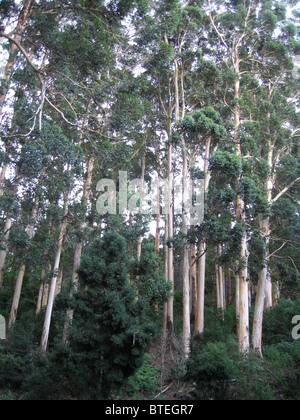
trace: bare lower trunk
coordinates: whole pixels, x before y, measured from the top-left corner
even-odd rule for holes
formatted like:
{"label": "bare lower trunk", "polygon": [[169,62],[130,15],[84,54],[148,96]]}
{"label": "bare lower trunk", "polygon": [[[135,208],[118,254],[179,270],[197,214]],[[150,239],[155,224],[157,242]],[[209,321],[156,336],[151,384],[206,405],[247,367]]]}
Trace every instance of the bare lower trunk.
{"label": "bare lower trunk", "polygon": [[[82,243],[77,243],[76,246],[74,256],[73,268],[72,275],[72,289],[70,295],[73,296],[73,294],[77,293],[79,285],[79,276],[78,271],[80,267],[82,251]],[[72,309],[68,309],[67,314],[67,319],[64,325],[63,332],[63,340],[66,344],[67,342],[67,334],[69,325],[71,324],[74,317],[74,310]]]}
{"label": "bare lower trunk", "polygon": [[[164,270],[166,281],[168,281],[168,266],[169,268],[168,261],[168,248],[167,244],[168,236],[168,215],[166,215],[165,222],[165,244],[164,249],[165,253]],[[168,313],[168,304],[166,301],[164,308],[164,323],[163,328],[165,336],[166,336],[168,331],[167,332]]]}
{"label": "bare lower trunk", "polygon": [[[16,321],[17,314],[22,290],[24,276],[26,268],[26,264],[22,264],[17,277],[14,294],[13,300],[10,313],[9,322],[9,329],[12,329]],[[27,227],[26,231],[31,241],[34,237],[35,233],[34,229],[35,223],[37,216],[39,201],[38,197],[36,197],[33,207],[32,212],[32,216],[31,214],[32,221],[28,227]]]}
{"label": "bare lower trunk", "polygon": [[49,289],[50,287],[49,283],[45,283],[43,291],[42,308],[46,308],[48,304],[49,293]]}
{"label": "bare lower trunk", "polygon": [[[269,288],[268,283],[271,283],[271,279],[269,273],[268,265],[268,261],[266,259],[264,262],[264,266],[259,273],[259,278],[257,288],[254,319],[253,325],[252,342],[252,350],[253,352],[262,356],[262,340],[263,322],[264,310],[266,306],[273,306],[266,304],[266,298],[268,301],[268,290]],[[267,218],[261,221],[262,236],[265,239],[266,247],[265,251],[267,255],[269,251],[269,246],[270,224],[269,218]]]}
{"label": "bare lower trunk", "polygon": [[[142,174],[141,181],[142,179],[141,185],[140,198],[141,196],[140,202],[140,206],[139,213],[142,214],[143,199],[144,193],[144,186],[145,170],[146,162],[146,158],[144,155],[142,162]],[[142,252],[142,245],[143,237],[141,236],[139,236],[138,240],[137,255],[137,259],[140,263]]]}
{"label": "bare lower trunk", "polygon": [[13,300],[10,313],[8,327],[10,329],[12,329],[16,321],[16,320],[19,304],[22,288],[25,271],[26,267],[24,263],[20,269],[18,274],[16,283],[15,288]]}
{"label": "bare lower trunk", "polygon": [[[200,243],[199,250],[199,262],[197,290],[197,306],[195,320],[195,333],[204,333],[205,311],[205,290],[206,268],[206,255],[207,247],[204,241]],[[204,187],[205,195],[208,194],[211,177],[211,173],[209,169],[209,160],[211,156],[211,139],[209,136],[206,140],[205,161],[204,167],[205,177]]]}
{"label": "bare lower trunk", "polygon": [[267,265],[259,272],[259,279],[257,289],[255,308],[253,327],[252,340],[252,350],[253,352],[262,356],[262,340],[263,318],[264,311],[265,291],[265,287],[267,276]]}
{"label": "bare lower trunk", "polygon": [[[8,252],[4,249],[0,251],[0,290],[3,286],[4,272],[5,266],[5,262],[7,253]],[[4,243],[8,241],[9,240],[10,232],[12,225],[12,220],[9,218],[7,218],[6,221],[3,234],[3,239]]]}
{"label": "bare lower trunk", "polygon": [[37,316],[40,312],[42,307],[43,294],[44,290],[43,272],[46,270],[42,270],[42,274],[41,279],[39,290],[37,302],[36,309],[36,314]]}
{"label": "bare lower trunk", "polygon": [[[3,193],[3,189],[5,178],[6,172],[8,167],[9,166],[4,164],[1,169],[0,180],[0,198],[2,194]],[[1,112],[0,114],[1,116]]]}
{"label": "bare lower trunk", "polygon": [[157,257],[159,255],[160,239],[160,185],[161,181],[160,180],[160,176],[158,176],[158,184],[157,199],[156,226],[156,232],[155,249]]}
{"label": "bare lower trunk", "polygon": [[45,317],[42,335],[41,342],[41,347],[43,352],[46,353],[48,345],[49,334],[52,314],[55,296],[58,274],[59,274],[60,262],[64,237],[67,225],[68,207],[68,200],[69,194],[67,193],[64,199],[64,211],[63,220],[60,228],[55,261],[53,269],[53,276],[51,281],[49,294],[47,307]]}
{"label": "bare lower trunk", "polygon": [[[4,89],[1,90],[0,99],[0,117],[1,117],[7,94],[9,90],[12,73],[17,59],[18,47],[12,42],[10,46],[10,51],[8,61],[6,65],[5,72],[5,78]],[[26,28],[27,22],[31,12],[33,6],[36,0],[26,0],[23,2],[23,6],[20,12],[17,25],[13,32],[13,37],[16,41],[20,42],[22,38],[23,33]]]}
{"label": "bare lower trunk", "polygon": [[244,261],[245,267],[241,268],[239,274],[239,292],[240,296],[239,317],[239,347],[241,353],[248,353],[250,348],[249,325],[249,305],[248,282],[248,263],[247,240],[247,236],[245,231],[242,243],[241,260]]}
{"label": "bare lower trunk", "polygon": [[239,281],[239,277],[240,276],[236,275],[235,280],[236,289],[235,293],[236,311],[236,318],[237,332],[239,331],[239,327],[240,311],[240,298]]}
{"label": "bare lower trunk", "polygon": [[188,357],[190,352],[190,340],[191,336],[190,317],[190,294],[189,261],[189,246],[187,238],[188,230],[187,210],[188,196],[188,167],[186,147],[185,143],[183,141],[183,203],[182,228],[182,232],[184,239],[183,264],[183,337],[184,351],[185,357]]}
{"label": "bare lower trunk", "polygon": [[172,295],[169,300],[167,306],[167,329],[169,334],[173,334],[174,325],[174,314],[173,310],[174,302],[174,256],[173,241],[174,235],[173,218],[173,147],[171,141],[172,131],[171,124],[171,120],[169,120],[168,125],[169,142],[168,163],[168,185],[167,189],[168,201],[168,280],[172,285]]}
{"label": "bare lower trunk", "polygon": [[197,304],[197,277],[196,250],[196,246],[195,244],[191,244],[190,248],[191,252],[190,274],[190,291],[191,289],[190,298],[190,303],[191,307],[190,308],[190,312],[196,316]]}
{"label": "bare lower trunk", "polygon": [[200,256],[199,261],[198,280],[197,291],[197,308],[195,320],[195,333],[203,333],[204,329],[204,322],[205,316],[204,318],[205,296],[205,285],[206,263],[206,243],[201,243],[199,247],[199,252]]}

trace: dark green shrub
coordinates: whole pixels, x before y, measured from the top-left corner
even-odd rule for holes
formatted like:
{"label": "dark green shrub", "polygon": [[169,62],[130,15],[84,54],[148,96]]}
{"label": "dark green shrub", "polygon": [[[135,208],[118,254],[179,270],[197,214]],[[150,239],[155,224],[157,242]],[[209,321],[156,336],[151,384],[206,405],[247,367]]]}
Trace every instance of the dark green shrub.
{"label": "dark green shrub", "polygon": [[293,342],[292,331],[293,327],[292,320],[295,315],[300,315],[300,300],[293,301],[291,300],[281,299],[276,306],[266,311],[264,316],[263,337],[263,341],[264,345],[278,344],[282,342]]}

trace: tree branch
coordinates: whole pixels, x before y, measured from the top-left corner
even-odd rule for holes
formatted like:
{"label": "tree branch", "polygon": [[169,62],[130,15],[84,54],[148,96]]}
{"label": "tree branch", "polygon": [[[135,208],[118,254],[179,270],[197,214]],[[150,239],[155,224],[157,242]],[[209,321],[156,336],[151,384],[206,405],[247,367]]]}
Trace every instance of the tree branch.
{"label": "tree branch", "polygon": [[280,198],[288,191],[297,183],[300,181],[300,177],[299,177],[286,187],[273,199],[271,203],[273,204]]}

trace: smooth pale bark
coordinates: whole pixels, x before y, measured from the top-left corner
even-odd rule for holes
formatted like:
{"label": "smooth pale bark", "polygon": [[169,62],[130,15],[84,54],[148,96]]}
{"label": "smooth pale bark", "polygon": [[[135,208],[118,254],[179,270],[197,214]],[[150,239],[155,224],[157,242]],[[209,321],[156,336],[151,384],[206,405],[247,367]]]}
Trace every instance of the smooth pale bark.
{"label": "smooth pale bark", "polygon": [[189,259],[189,245],[187,240],[188,228],[188,217],[186,207],[188,203],[188,167],[186,145],[183,139],[183,189],[182,187],[183,194],[183,203],[182,226],[182,232],[184,240],[183,263],[183,339],[184,351],[185,357],[188,357],[190,352],[191,327],[190,324],[190,292]]}
{"label": "smooth pale bark", "polygon": [[[146,156],[144,156],[142,160],[142,167],[141,188],[140,195],[141,199],[139,211],[140,216],[142,214],[142,210],[143,202],[142,204],[144,193],[144,184],[145,174],[146,160]],[[137,258],[138,262],[140,262],[142,253],[142,245],[143,237],[141,236],[139,236],[138,241],[137,254]]]}
{"label": "smooth pale bark", "polygon": [[204,333],[204,326],[205,292],[205,285],[206,263],[206,243],[200,243],[199,248],[199,265],[198,274],[197,297],[197,307],[195,319],[195,333]]}
{"label": "smooth pale bark", "polygon": [[43,277],[44,277],[45,270],[43,268],[41,276],[41,280],[39,290],[37,302],[36,309],[36,315],[38,315],[39,314],[41,310],[43,297],[44,285]]}
{"label": "smooth pale bark", "polygon": [[19,304],[22,288],[24,276],[26,268],[26,264],[23,264],[20,269],[18,273],[17,279],[15,287],[14,295],[13,299],[10,313],[9,320],[8,328],[11,330],[15,324],[18,310]]}
{"label": "smooth pale bark", "polygon": [[220,284],[220,273],[218,264],[216,264],[215,267],[216,286],[216,288],[217,304],[217,308],[220,309],[222,308],[221,301]]}
{"label": "smooth pale bark", "polygon": [[60,229],[54,266],[53,269],[53,275],[50,286],[48,301],[45,317],[42,335],[41,342],[41,347],[43,352],[46,353],[48,345],[49,334],[54,302],[58,275],[59,273],[61,255],[62,251],[63,241],[65,234],[67,226],[68,220],[68,203],[69,193],[66,193],[64,199],[64,209],[63,218]]}
{"label": "smooth pale bark", "polygon": [[[26,264],[22,264],[18,273],[15,288],[9,319],[8,328],[12,329],[16,321],[18,310],[22,289],[24,276],[26,268]],[[33,206],[31,218],[32,218],[32,221],[26,230],[30,240],[32,240],[35,234],[34,228],[38,210],[39,203],[39,199],[37,197]]]}
{"label": "smooth pale bark", "polygon": [[[46,275],[51,272],[51,267],[50,265],[48,270],[42,269],[41,274],[41,278],[40,285],[37,302],[36,309],[36,315],[40,314],[41,309],[47,306],[48,299],[48,295],[49,287],[47,291],[46,285],[47,287],[46,281]],[[46,251],[44,255],[46,258]]]}
{"label": "smooth pale bark", "polygon": [[[204,326],[205,322],[204,318],[205,314],[205,289],[206,267],[206,253],[207,247],[205,241],[201,241],[199,248],[199,263],[198,267],[197,290],[197,304],[195,320],[195,333],[202,333],[204,330]],[[205,195],[208,194],[211,177],[211,173],[209,169],[209,162],[211,155],[211,139],[209,136],[206,140],[205,160],[204,169],[205,176],[204,187]]]}
{"label": "smooth pale bark", "polygon": [[190,248],[191,259],[190,264],[190,313],[195,315],[196,317],[197,303],[197,266],[196,262],[197,255],[196,244],[192,244],[191,243]]}
{"label": "smooth pale bark", "polygon": [[[164,266],[164,272],[166,280],[168,280],[168,274],[169,276],[168,270],[169,266],[168,261],[168,248],[167,244],[168,236],[168,215],[166,215],[165,218],[165,244],[164,249],[165,253]],[[168,302],[166,302],[164,306],[164,320],[163,329],[165,336],[167,335],[168,331],[167,327],[168,317]]]}
{"label": "smooth pale bark", "polygon": [[167,304],[167,328],[169,335],[173,334],[174,324],[174,250],[173,245],[174,233],[174,229],[173,225],[174,221],[173,210],[173,181],[174,177],[173,170],[173,148],[171,140],[172,135],[171,120],[168,120],[168,136],[169,140],[168,155],[168,183],[167,190],[168,220],[168,281],[172,284],[171,291],[172,294]]}
{"label": "smooth pale bark", "polygon": [[248,260],[247,241],[247,237],[246,232],[243,237],[242,243],[242,247],[240,256],[242,261],[244,261],[244,267],[241,268],[239,272],[239,297],[240,301],[239,312],[239,348],[241,353],[248,353],[250,348],[249,323],[249,305],[248,282]]}
{"label": "smooth pale bark", "polygon": [[237,332],[239,331],[239,327],[240,311],[240,298],[239,281],[239,277],[237,274],[235,278],[235,283],[236,289],[235,293],[236,311],[236,318]]}
{"label": "smooth pale bark", "polygon": [[57,281],[55,293],[55,298],[60,294],[62,289],[63,275],[63,270],[60,270],[59,275]]}
{"label": "smooth pale bark", "polygon": [[[259,273],[259,278],[257,288],[255,311],[253,324],[252,341],[252,350],[253,352],[262,356],[262,341],[263,321],[264,309],[267,307],[271,308],[273,304],[272,293],[272,280],[268,266],[268,260],[265,259],[263,268]],[[273,191],[273,176],[272,176],[274,152],[274,147],[270,139],[268,145],[268,156],[269,172],[266,184],[267,189],[266,198],[271,206]],[[271,231],[270,226],[270,219],[268,215],[266,218],[260,221],[260,224],[262,237],[265,243],[265,250],[266,256],[269,254],[270,238]],[[271,99],[271,88],[269,88],[269,102]],[[269,112],[268,117],[270,121],[271,116]]]}
{"label": "smooth pale bark", "polygon": [[[3,286],[4,272],[5,266],[5,262],[7,253],[8,252],[4,249],[0,251],[0,290]],[[10,233],[12,225],[12,220],[9,218],[7,218],[6,221],[3,234],[3,239],[4,245],[9,239]]]}
{"label": "smooth pale bark", "polygon": [[[236,204],[236,219],[239,224],[245,228],[241,242],[240,260],[244,266],[240,268],[238,275],[239,279],[239,331],[238,335],[239,341],[239,348],[241,353],[248,353],[250,349],[249,313],[248,266],[248,259],[249,259],[247,243],[246,220],[245,203],[241,195],[238,193]],[[234,133],[236,148],[236,155],[242,160],[241,140],[240,139],[239,131],[241,119],[241,114],[239,102],[240,98],[240,59],[238,55],[235,55],[233,62],[235,71],[237,76],[234,86],[236,104],[234,112],[234,119],[235,133]],[[241,182],[242,178],[240,176],[239,181]]]}
{"label": "smooth pale bark", "polygon": [[43,295],[42,304],[42,308],[46,308],[48,304],[49,292],[50,285],[47,283],[45,283],[44,286]]}
{"label": "smooth pale bark", "polygon": [[0,180],[0,198],[2,194],[3,193],[3,189],[4,185],[6,172],[8,167],[8,165],[4,164],[6,165],[3,165],[1,169]]}
{"label": "smooth pale bark", "polygon": [[266,265],[259,273],[259,277],[257,289],[255,308],[254,320],[253,324],[252,343],[252,351],[262,356],[262,339],[263,317],[264,309],[265,293],[265,289],[264,285],[266,281],[267,275],[268,270]]}
{"label": "smooth pale bark", "polygon": [[[10,47],[10,51],[8,61],[6,65],[5,74],[5,80],[4,87],[1,91],[0,96],[0,116],[2,115],[3,109],[5,102],[6,97],[9,90],[11,78],[14,66],[15,66],[17,58],[18,48],[15,43],[11,42]],[[17,25],[14,29],[12,33],[13,37],[16,41],[20,42],[22,38],[22,34],[23,34],[26,28],[27,22],[31,12],[33,6],[36,0],[23,0],[23,6],[20,12],[18,19]],[[9,27],[8,30],[12,30]]]}
{"label": "smooth pale bark", "polygon": [[161,197],[160,191],[160,187],[161,179],[159,175],[158,177],[158,184],[157,199],[156,226],[156,233],[155,246],[156,256],[160,255],[159,254],[160,246],[160,195]]}
{"label": "smooth pale bark", "polygon": [[[224,311],[226,306],[225,287],[225,274],[224,269],[222,266],[218,265],[216,267],[216,273],[217,293],[217,307],[223,311]],[[222,254],[222,248],[221,244],[218,248],[218,256],[220,257]]]}

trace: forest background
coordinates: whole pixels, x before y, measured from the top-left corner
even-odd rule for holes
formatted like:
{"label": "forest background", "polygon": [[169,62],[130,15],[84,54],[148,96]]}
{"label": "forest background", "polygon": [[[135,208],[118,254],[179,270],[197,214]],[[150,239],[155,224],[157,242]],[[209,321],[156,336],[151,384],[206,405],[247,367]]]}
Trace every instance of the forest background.
{"label": "forest background", "polygon": [[[299,399],[299,311],[299,188],[300,174],[299,151],[300,122],[299,115],[299,1],[261,0],[160,0],[112,0],[20,1],[2,0],[0,4],[1,69],[0,78],[0,291],[1,337],[0,356],[0,379],[1,399],[116,399],[144,398],[199,399]],[[119,188],[127,188],[129,199],[143,190],[153,178],[157,179],[157,208],[155,214],[134,213],[100,214],[96,204],[107,191],[97,189],[100,180],[109,179]],[[195,225],[189,222],[186,194],[201,180],[205,195],[205,218]],[[177,215],[174,197],[174,180],[180,180],[183,212]],[[141,179],[134,190],[120,181],[119,172],[126,171],[129,180]],[[167,194],[162,193],[163,179]]]}

